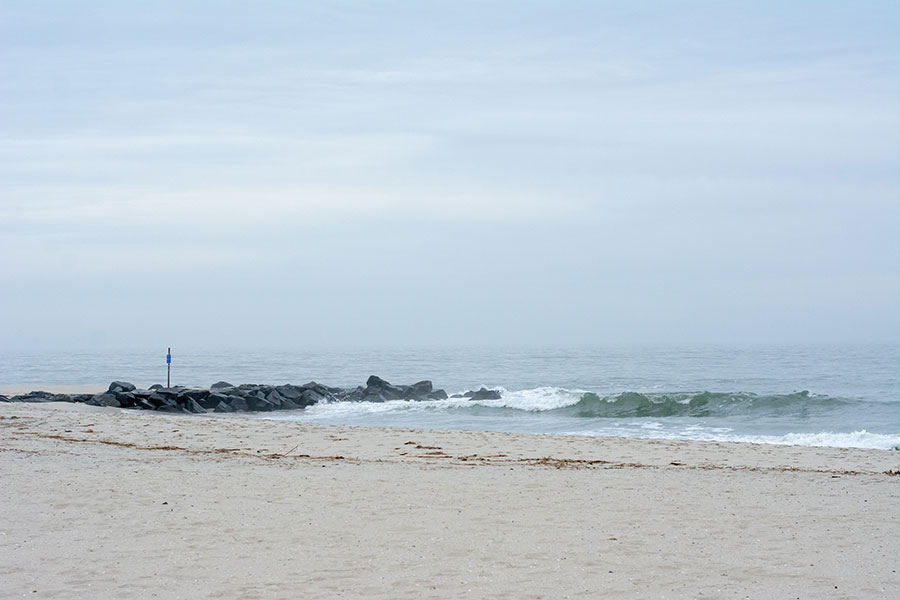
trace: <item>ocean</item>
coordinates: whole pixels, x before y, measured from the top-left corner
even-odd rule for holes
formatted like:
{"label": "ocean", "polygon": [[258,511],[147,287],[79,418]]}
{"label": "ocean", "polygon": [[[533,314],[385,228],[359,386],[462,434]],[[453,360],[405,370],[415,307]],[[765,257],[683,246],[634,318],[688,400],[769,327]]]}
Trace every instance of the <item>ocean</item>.
{"label": "ocean", "polygon": [[[900,345],[717,346],[680,346],[325,348],[297,350],[235,350],[173,349],[172,385],[205,386],[222,379],[232,383],[299,384],[314,380],[331,386],[356,387],[375,374],[393,383],[408,384],[427,378],[450,394],[484,387],[501,390],[501,400],[472,401],[461,399],[421,402],[349,403],[322,404],[297,411],[246,415],[251,418],[362,426],[474,430],[547,434],[731,441],[900,450]],[[165,348],[71,353],[6,353],[0,357],[0,384],[86,385],[124,379],[143,386],[166,381]]]}

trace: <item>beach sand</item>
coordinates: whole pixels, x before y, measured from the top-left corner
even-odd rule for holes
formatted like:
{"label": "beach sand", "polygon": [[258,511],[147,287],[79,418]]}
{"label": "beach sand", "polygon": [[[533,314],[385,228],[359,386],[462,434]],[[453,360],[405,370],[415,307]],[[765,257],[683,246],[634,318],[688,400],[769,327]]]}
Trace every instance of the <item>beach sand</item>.
{"label": "beach sand", "polygon": [[78,598],[900,598],[900,477],[884,473],[900,468],[900,453],[783,446],[319,426],[236,416],[180,416],[77,405],[0,403],[0,597]]}

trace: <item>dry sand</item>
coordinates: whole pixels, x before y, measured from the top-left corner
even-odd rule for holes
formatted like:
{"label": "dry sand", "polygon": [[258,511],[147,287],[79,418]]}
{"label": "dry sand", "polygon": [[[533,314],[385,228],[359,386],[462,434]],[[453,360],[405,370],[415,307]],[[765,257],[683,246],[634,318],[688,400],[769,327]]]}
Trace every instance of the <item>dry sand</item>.
{"label": "dry sand", "polygon": [[0,412],[0,596],[39,598],[592,598],[900,598],[900,477],[886,473],[900,468],[900,454],[893,452],[755,445],[340,427],[266,421],[247,417],[179,416],[65,404],[3,404]]}

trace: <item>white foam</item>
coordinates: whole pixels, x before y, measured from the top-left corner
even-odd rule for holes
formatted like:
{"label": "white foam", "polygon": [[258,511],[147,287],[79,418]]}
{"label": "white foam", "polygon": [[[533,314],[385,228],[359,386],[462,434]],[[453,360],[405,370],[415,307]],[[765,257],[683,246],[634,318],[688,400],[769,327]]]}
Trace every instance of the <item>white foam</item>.
{"label": "white foam", "polygon": [[823,432],[815,433],[791,433],[781,436],[731,436],[733,441],[787,445],[815,446],[849,448],[855,448],[889,450],[900,450],[900,434],[881,434],[871,433],[865,430],[861,430],[848,433]]}
{"label": "white foam", "polygon": [[900,434],[877,434],[863,430],[846,433],[825,432],[811,433],[790,433],[783,435],[733,435],[730,428],[693,426],[685,428],[668,428],[658,423],[630,423],[626,426],[615,426],[593,429],[589,431],[568,431],[562,435],[583,435],[705,441],[740,442],[764,444],[887,450],[900,450]]}
{"label": "white foam", "polygon": [[576,404],[580,401],[584,392],[576,390],[570,390],[554,387],[544,387],[515,391],[508,391],[502,388],[494,388],[501,392],[501,400],[490,400],[470,401],[471,404],[493,407],[511,408],[520,410],[540,412],[552,410]]}

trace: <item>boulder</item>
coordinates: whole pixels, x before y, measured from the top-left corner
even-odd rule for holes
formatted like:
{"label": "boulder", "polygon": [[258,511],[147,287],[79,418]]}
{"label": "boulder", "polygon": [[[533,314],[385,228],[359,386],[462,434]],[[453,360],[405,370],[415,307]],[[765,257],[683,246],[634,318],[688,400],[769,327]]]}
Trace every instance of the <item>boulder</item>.
{"label": "boulder", "polygon": [[154,384],[149,387],[149,390],[154,390],[165,389],[163,388],[165,387],[160,384]]}
{"label": "boulder", "polygon": [[247,411],[250,409],[247,399],[240,396],[231,397],[229,403],[233,410],[242,412]]}
{"label": "boulder", "polygon": [[356,402],[361,401],[365,388],[361,386],[357,386],[356,388],[348,389],[343,389],[334,395],[334,399],[338,401],[349,401]]}
{"label": "boulder", "polygon": [[279,410],[296,410],[304,407],[292,400],[285,398],[282,402],[281,406],[280,406]]}
{"label": "boulder", "polygon": [[315,389],[304,389],[300,396],[295,402],[298,406],[303,407],[316,404],[325,399],[326,398]]}
{"label": "boulder", "polygon": [[181,387],[174,387],[172,388],[158,388],[154,390],[154,394],[168,398],[175,399],[186,389]]}
{"label": "boulder", "polygon": [[443,389],[439,389],[427,394],[426,397],[431,400],[445,400],[448,398],[448,394]]}
{"label": "boulder", "polygon": [[156,406],[147,399],[140,398],[135,401],[135,408],[138,408],[146,410],[155,410]]}
{"label": "boulder", "polygon": [[336,395],[340,399],[355,401],[381,402],[399,399],[417,401],[432,399],[429,395],[435,392],[431,381],[425,380],[409,385],[396,385],[373,375],[368,378],[366,388],[348,391],[341,391],[344,393]]}
{"label": "boulder", "polygon": [[38,403],[43,402],[51,402],[56,394],[43,391],[33,391],[26,394],[13,396],[9,401],[14,402]]}
{"label": "boulder", "polygon": [[10,400],[7,396],[3,395],[0,395],[0,402],[9,402]]}
{"label": "boulder", "polygon": [[110,385],[108,389],[108,393],[113,394],[121,392],[130,392],[136,389],[136,386],[132,384],[127,382],[117,381],[113,381]]}
{"label": "boulder", "polygon": [[98,394],[94,396],[85,403],[95,406],[118,407],[122,407],[115,394],[108,393],[101,394]]}
{"label": "boulder", "polygon": [[180,402],[181,409],[185,412],[195,414],[204,414],[208,411],[196,401],[189,397],[184,399],[184,402]]}
{"label": "boulder", "polygon": [[432,382],[428,380],[424,380],[413,384],[409,386],[409,390],[412,399],[421,399],[425,398],[434,391]]}
{"label": "boulder", "polygon": [[313,381],[311,381],[299,387],[315,391],[324,397],[329,398],[346,392],[346,390],[339,388],[326,386]]}
{"label": "boulder", "polygon": [[287,384],[286,385],[276,386],[275,390],[284,398],[290,400],[295,401],[300,399],[305,389],[299,386]]}
{"label": "boulder", "polygon": [[273,403],[276,407],[280,408],[287,400],[277,389],[271,389],[266,395],[266,400]]}
{"label": "boulder", "polygon": [[214,408],[214,412],[221,413],[230,413],[235,412],[235,408],[225,400],[221,400]]}
{"label": "boulder", "polygon": [[166,388],[160,388],[162,389],[155,390],[153,394],[145,400],[153,407],[153,410],[177,410],[178,406],[175,396],[161,394],[160,392]]}
{"label": "boulder", "polygon": [[377,387],[390,386],[389,382],[386,381],[375,375],[371,375],[366,382],[366,387]]}
{"label": "boulder", "polygon": [[121,407],[125,408],[129,408],[135,406],[136,401],[136,397],[133,392],[121,392],[113,394],[118,401]]}
{"label": "boulder", "polygon": [[260,391],[255,397],[248,398],[249,409],[254,411],[265,412],[276,410],[280,407],[280,401],[273,399],[271,400]]}
{"label": "boulder", "polygon": [[456,398],[466,398],[472,400],[496,400],[502,397],[499,391],[495,390],[489,390],[483,387],[476,391],[468,391],[462,394],[456,394],[451,397]]}
{"label": "boulder", "polygon": [[227,402],[228,396],[224,394],[220,393],[209,393],[207,396],[196,401],[206,409],[214,409],[219,403],[224,401]]}
{"label": "boulder", "polygon": [[212,390],[224,388],[229,388],[234,387],[233,385],[225,381],[218,381],[210,386],[211,391]]}
{"label": "boulder", "polygon": [[396,386],[372,374],[367,380],[367,386],[363,393],[362,401],[377,402],[381,402],[406,398],[409,392],[409,386]]}
{"label": "boulder", "polygon": [[210,390],[199,388],[185,388],[179,392],[178,397],[179,399],[184,398],[189,398],[200,403],[210,395]]}

